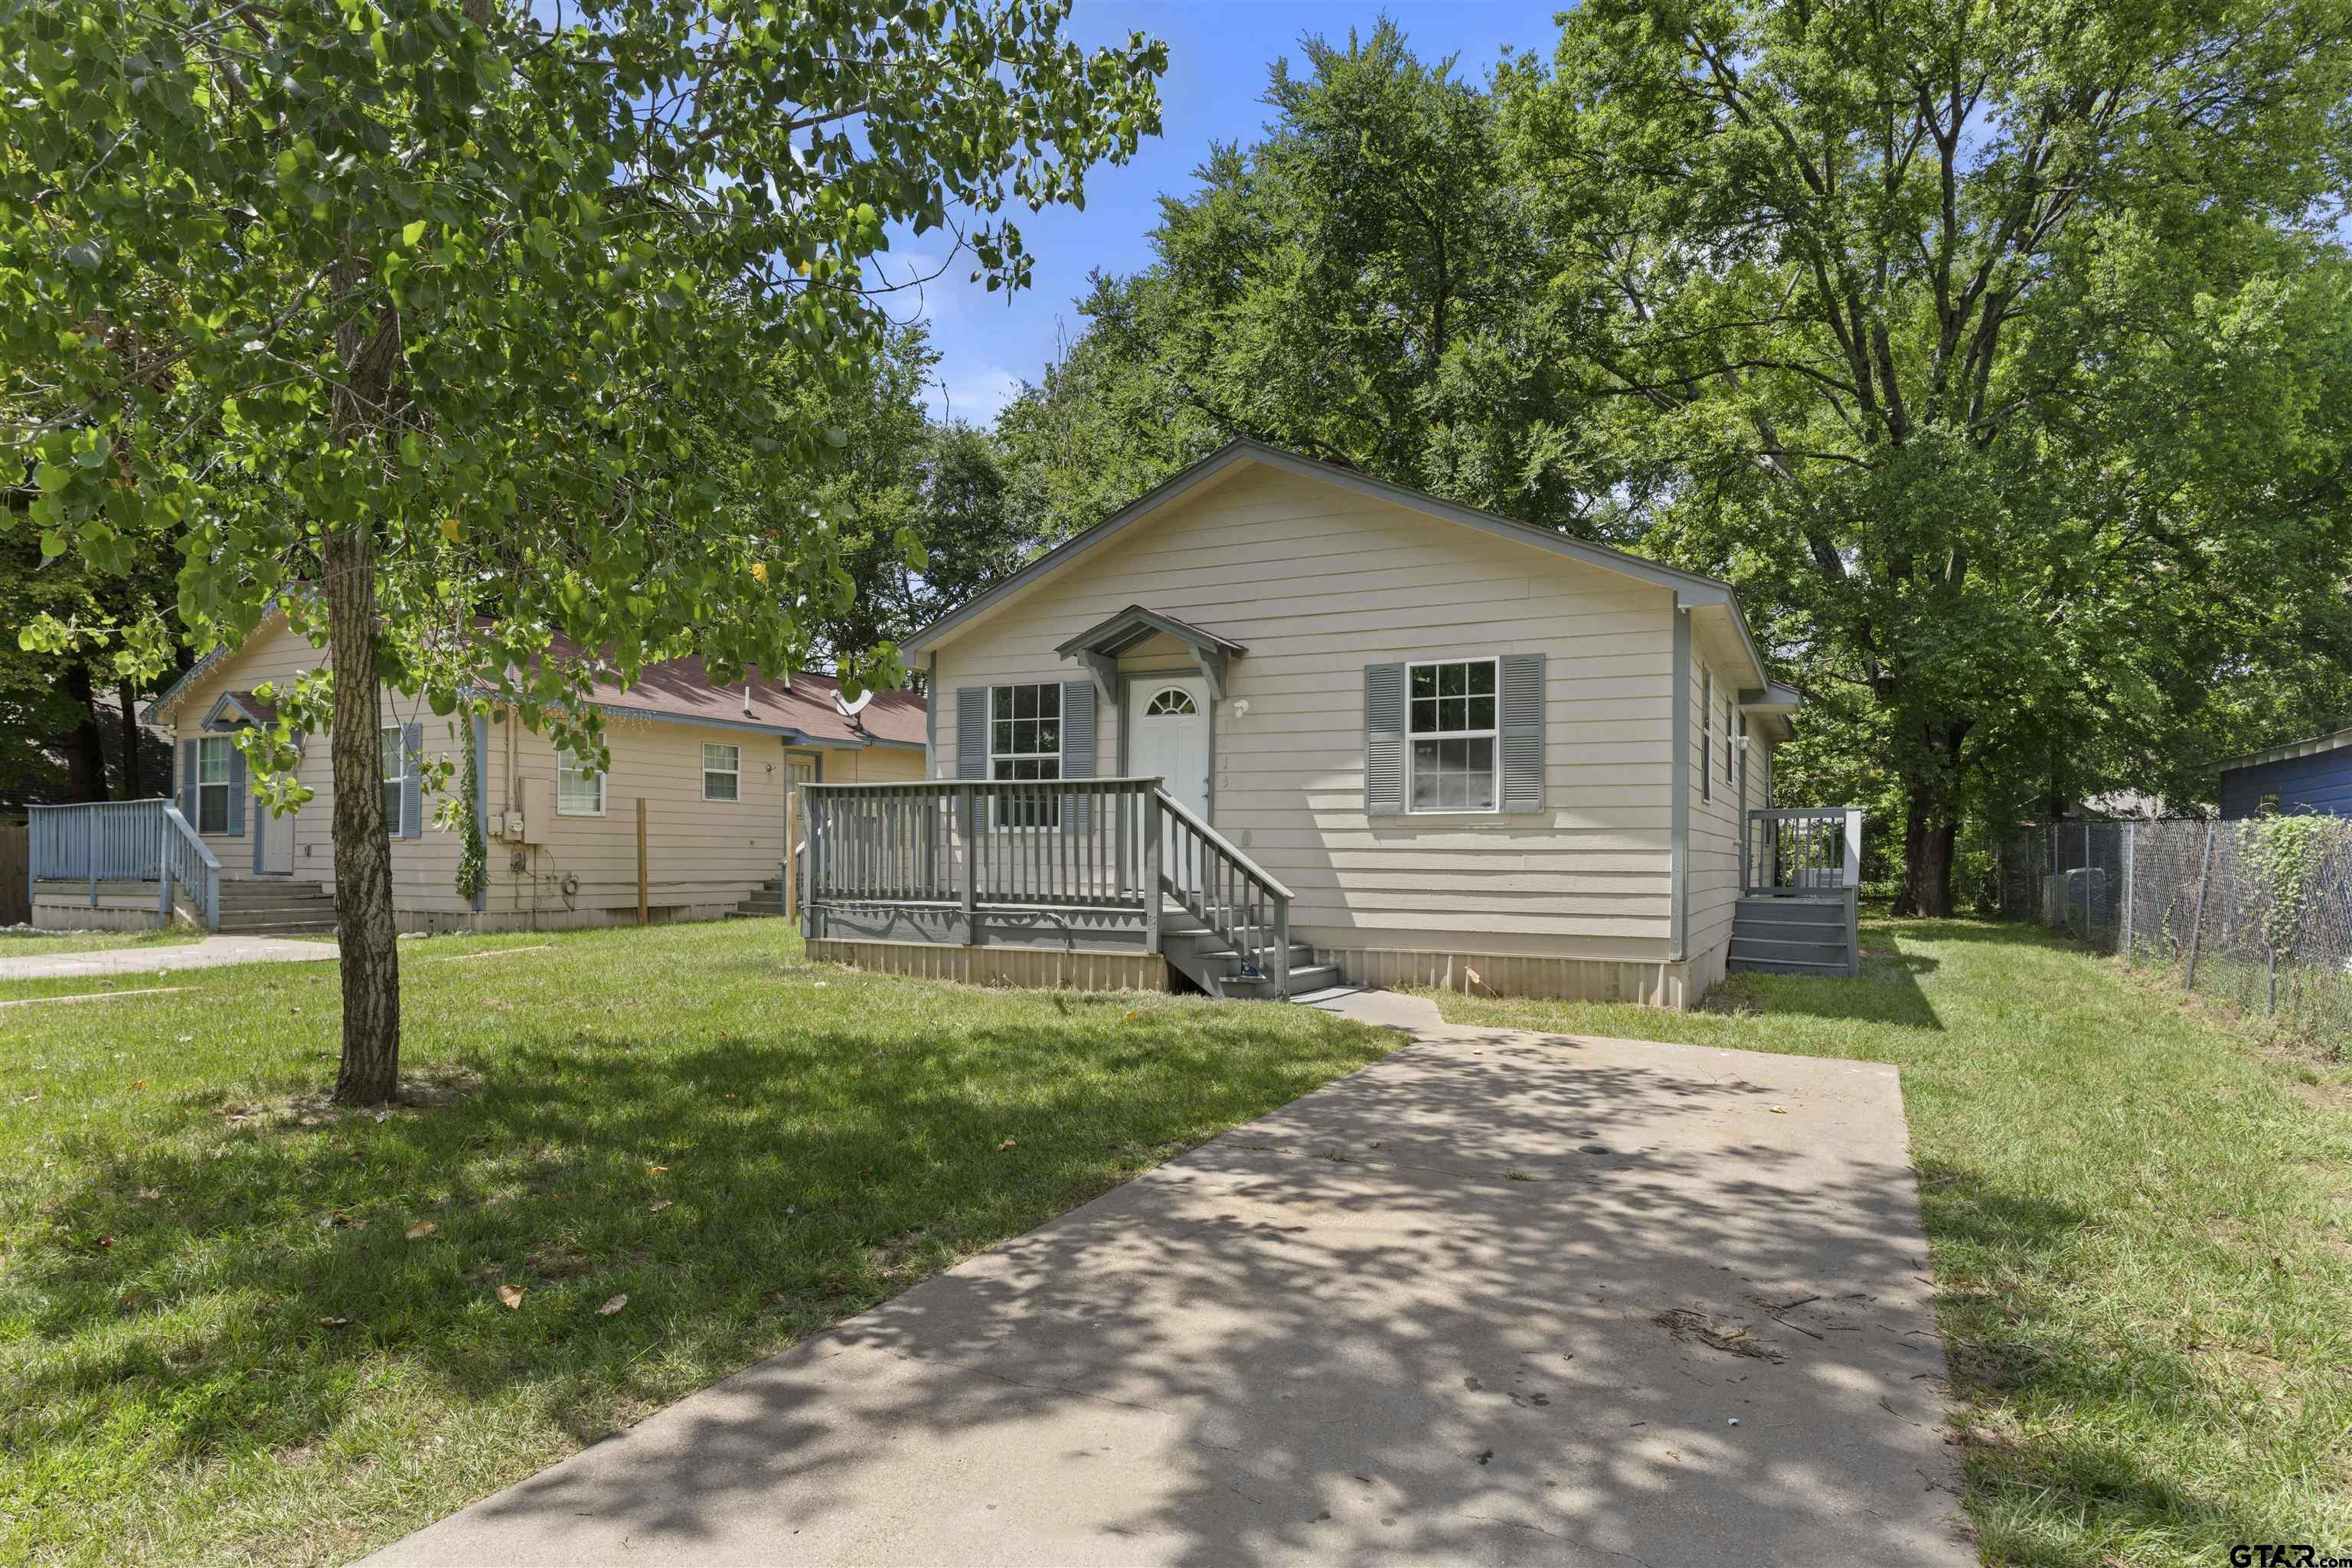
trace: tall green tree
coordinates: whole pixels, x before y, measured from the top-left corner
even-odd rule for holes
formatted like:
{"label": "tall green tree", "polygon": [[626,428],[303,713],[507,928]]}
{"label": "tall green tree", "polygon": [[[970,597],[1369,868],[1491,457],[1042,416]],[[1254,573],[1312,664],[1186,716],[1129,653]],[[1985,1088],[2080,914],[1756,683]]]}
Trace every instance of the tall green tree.
{"label": "tall green tree", "polygon": [[1587,303],[1579,362],[1597,415],[1588,440],[1626,454],[1619,497],[1653,550],[1735,578],[1773,614],[1769,641],[1802,686],[1848,686],[1865,700],[1849,731],[1872,736],[1902,787],[1906,907],[1948,910],[1953,837],[1963,814],[2043,769],[2054,750],[2157,763],[2195,752],[2217,684],[2292,673],[2294,628],[2337,625],[2351,541],[2352,316],[2336,222],[2347,189],[2352,19],[2336,0],[2262,4],[1750,4],[1594,0],[1569,15],[1551,70],[1523,63],[1504,78],[1507,130],[1528,184],[1543,192],[1551,292]]}
{"label": "tall green tree", "polygon": [[1005,503],[1005,479],[994,443],[987,434],[962,423],[934,424],[927,406],[939,357],[918,325],[891,331],[873,374],[861,384],[824,394],[821,409],[825,422],[849,437],[829,473],[821,500],[838,519],[843,592],[817,621],[818,657],[829,659],[870,648],[895,653],[897,641],[1019,567],[1034,548],[1031,531]]}
{"label": "tall green tree", "polygon": [[1423,61],[1391,21],[1339,43],[1311,35],[1300,42],[1301,66],[1275,63],[1265,100],[1273,119],[1254,145],[1213,144],[1188,195],[1163,198],[1151,267],[1131,279],[1096,278],[1080,307],[1087,331],[997,426],[1013,465],[1015,496],[1046,531],[1066,532],[1234,435],[1250,436],[1532,521],[1580,527],[1603,488],[1575,435],[1577,384],[1561,354],[1582,301],[1547,295],[1530,192],[1515,181],[1491,95],[1457,74],[1454,58]]}
{"label": "tall green tree", "polygon": [[[273,597],[331,653],[332,676],[286,694],[279,734],[246,741],[280,805],[291,725],[329,730],[344,1010],[338,1100],[378,1102],[396,1091],[399,1004],[376,682],[424,693],[438,711],[498,700],[602,758],[582,667],[545,657],[556,632],[633,678],[646,661],[691,648],[720,672],[798,663],[841,577],[835,521],[805,504],[846,433],[814,422],[787,388],[855,384],[880,349],[882,325],[866,264],[893,224],[953,226],[992,288],[1025,285],[1030,259],[1005,208],[1079,199],[1089,164],[1124,158],[1157,123],[1161,47],[1142,38],[1088,56],[1061,36],[1066,6],[1045,0],[919,5],[867,0],[593,0],[551,8],[500,0],[293,0],[228,7],[203,0],[56,0],[0,5],[0,365],[17,405],[57,411],[0,438],[37,455],[44,549],[121,572],[160,538],[184,542],[177,613],[201,648],[250,631]],[[890,679],[888,659],[851,657],[851,679]]]}

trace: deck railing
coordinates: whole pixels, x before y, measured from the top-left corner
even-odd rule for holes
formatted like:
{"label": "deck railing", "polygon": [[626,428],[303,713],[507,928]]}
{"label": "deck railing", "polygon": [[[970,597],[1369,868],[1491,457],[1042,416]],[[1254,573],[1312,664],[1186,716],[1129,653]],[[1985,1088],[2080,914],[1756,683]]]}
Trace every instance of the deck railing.
{"label": "deck railing", "polygon": [[1168,863],[1161,881],[1165,891],[1238,952],[1248,968],[1270,980],[1277,996],[1288,996],[1290,891],[1179,802],[1163,795],[1160,803],[1167,817]]}
{"label": "deck railing", "polygon": [[1861,836],[1864,812],[1857,807],[1753,810],[1748,812],[1741,853],[1743,892],[1753,895],[1839,892],[1860,885]]}
{"label": "deck railing", "polygon": [[1157,787],[1153,779],[1107,778],[1048,783],[953,780],[866,784],[803,784],[799,790],[806,816],[805,906],[864,906],[960,910],[965,915],[1098,912],[1142,915],[1147,910],[1144,828]]}
{"label": "deck railing", "polygon": [[1137,933],[1148,951],[1160,952],[1162,899],[1175,899],[1286,995],[1289,891],[1165,792],[1159,778],[1118,778],[1033,782],[957,780],[798,786],[807,826],[802,901],[804,931],[819,936],[827,912],[920,911],[936,931],[959,924],[963,943],[981,943],[990,925],[1044,923],[1075,943],[1080,926]]}
{"label": "deck railing", "polygon": [[161,860],[162,869],[158,912],[167,925],[173,916],[174,883],[183,888],[207,930],[218,931],[222,913],[220,862],[176,805],[166,804],[163,814],[165,827]]}
{"label": "deck railing", "polygon": [[173,887],[183,888],[209,929],[217,929],[220,910],[218,862],[170,799],[30,806],[28,879],[36,889],[46,880],[87,883],[90,907],[97,908],[102,881],[159,882],[159,914],[168,922],[173,908]]}

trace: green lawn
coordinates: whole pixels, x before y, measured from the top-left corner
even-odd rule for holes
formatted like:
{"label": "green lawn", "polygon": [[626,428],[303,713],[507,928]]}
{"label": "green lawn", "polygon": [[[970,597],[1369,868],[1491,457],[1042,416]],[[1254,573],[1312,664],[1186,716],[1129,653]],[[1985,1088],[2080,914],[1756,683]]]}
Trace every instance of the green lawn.
{"label": "green lawn", "polygon": [[39,957],[65,953],[193,942],[205,933],[186,928],[130,931],[33,932],[13,928],[0,932],[0,959]]}
{"label": "green lawn", "polygon": [[[0,1011],[0,1563],[337,1562],[395,1538],[706,1384],[1387,1051],[1394,1037],[1284,1005],[981,991],[809,966],[781,921],[588,933],[404,943],[409,1069],[446,1084],[446,1104],[373,1119],[299,1102],[330,1078],[338,1010],[332,965],[254,966],[171,974],[171,995]],[[0,999],[159,984],[140,977],[0,984]]]}
{"label": "green lawn", "polygon": [[1691,1016],[1627,1006],[1441,998],[1449,1020],[1883,1061],[1899,1065],[1957,1392],[1966,1409],[1967,1503],[1990,1563],[2216,1565],[2234,1542],[2315,1542],[2321,1553],[2352,1556],[2352,1081],[2343,1065],[2256,1048],[2227,1021],[2183,1005],[2165,984],[2025,928],[1955,921],[1866,924],[1866,967],[1859,981],[1736,976]]}

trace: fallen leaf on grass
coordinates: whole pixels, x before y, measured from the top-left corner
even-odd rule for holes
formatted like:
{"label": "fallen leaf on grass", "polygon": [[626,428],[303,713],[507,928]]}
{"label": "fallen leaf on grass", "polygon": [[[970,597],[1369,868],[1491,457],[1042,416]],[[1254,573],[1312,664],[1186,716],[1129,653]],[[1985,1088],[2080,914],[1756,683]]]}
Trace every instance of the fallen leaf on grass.
{"label": "fallen leaf on grass", "polygon": [[649,1163],[646,1168],[649,1176],[656,1176],[667,1173],[670,1168],[666,1165],[656,1163]]}
{"label": "fallen leaf on grass", "polygon": [[1012,1138],[1006,1138],[996,1146],[999,1152],[1014,1148],[1016,1141]]}
{"label": "fallen leaf on grass", "polygon": [[674,1200],[662,1199],[652,1202],[648,1206],[649,1212],[659,1213],[673,1205]]}
{"label": "fallen leaf on grass", "polygon": [[784,1304],[789,1299],[787,1292],[782,1289],[769,1290],[763,1293],[763,1300],[775,1304]]}
{"label": "fallen leaf on grass", "polygon": [[331,1316],[316,1319],[318,1325],[323,1328],[338,1329],[349,1326],[350,1321],[347,1317]]}
{"label": "fallen leaf on grass", "polygon": [[497,1288],[497,1295],[501,1303],[510,1310],[518,1310],[522,1303],[524,1293],[521,1288],[509,1284],[502,1284]]}
{"label": "fallen leaf on grass", "polygon": [[627,1305],[628,1298],[625,1292],[612,1297],[597,1309],[598,1315],[609,1316],[618,1312]]}
{"label": "fallen leaf on grass", "polygon": [[437,1225],[431,1221],[417,1221],[409,1226],[405,1232],[406,1237],[411,1240],[424,1239],[432,1236],[437,1231]]}

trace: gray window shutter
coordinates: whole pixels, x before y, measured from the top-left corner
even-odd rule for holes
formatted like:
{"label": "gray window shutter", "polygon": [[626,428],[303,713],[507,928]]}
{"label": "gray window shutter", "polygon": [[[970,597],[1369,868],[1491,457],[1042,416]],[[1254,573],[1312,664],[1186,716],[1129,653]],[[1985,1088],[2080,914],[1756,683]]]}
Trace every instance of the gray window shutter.
{"label": "gray window shutter", "polygon": [[956,700],[957,746],[956,776],[962,779],[982,779],[987,777],[990,688],[984,687],[959,688]]}
{"label": "gray window shutter", "polygon": [[1371,816],[1402,814],[1406,808],[1406,682],[1404,663],[1368,664],[1364,668],[1364,721],[1363,752],[1365,809]]}
{"label": "gray window shutter", "polygon": [[402,795],[400,837],[410,838],[421,837],[422,826],[420,767],[422,760],[421,743],[422,723],[411,722],[402,727],[402,744],[406,762]]}
{"label": "gray window shutter", "polygon": [[194,740],[184,741],[180,748],[179,807],[191,827],[196,826],[199,814],[197,802],[199,768],[199,742]]}
{"label": "gray window shutter", "polygon": [[1536,812],[1544,808],[1545,737],[1545,655],[1540,652],[1501,657],[1502,809],[1511,812]]}
{"label": "gray window shutter", "polygon": [[231,743],[229,766],[227,832],[230,837],[245,836],[248,790],[247,763],[244,753]]}
{"label": "gray window shutter", "polygon": [[[1097,689],[1091,679],[1063,682],[1061,700],[1061,774],[1066,779],[1097,777]],[[1069,802],[1068,826],[1082,834],[1088,828],[1089,819],[1087,797],[1075,797]]]}

